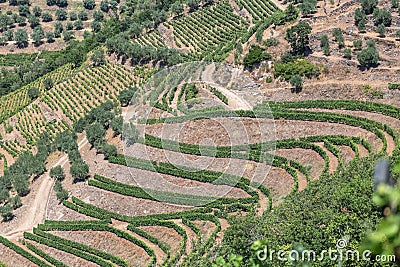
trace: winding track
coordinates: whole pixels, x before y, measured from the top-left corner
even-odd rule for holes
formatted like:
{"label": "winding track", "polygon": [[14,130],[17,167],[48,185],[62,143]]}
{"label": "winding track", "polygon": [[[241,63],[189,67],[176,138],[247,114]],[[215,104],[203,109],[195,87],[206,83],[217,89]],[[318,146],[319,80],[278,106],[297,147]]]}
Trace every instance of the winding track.
{"label": "winding track", "polygon": [[[43,175],[43,178],[35,197],[33,201],[29,204],[30,206],[24,216],[22,224],[18,225],[17,227],[5,234],[3,236],[9,239],[15,239],[23,236],[23,232],[27,231],[31,231],[35,226],[44,222],[46,216],[48,203],[50,196],[55,180],[49,176],[49,170]],[[61,165],[63,167],[68,161],[68,157],[69,156],[65,155],[59,159],[53,166]],[[84,146],[88,144],[86,137],[78,143],[78,149],[81,150]]]}

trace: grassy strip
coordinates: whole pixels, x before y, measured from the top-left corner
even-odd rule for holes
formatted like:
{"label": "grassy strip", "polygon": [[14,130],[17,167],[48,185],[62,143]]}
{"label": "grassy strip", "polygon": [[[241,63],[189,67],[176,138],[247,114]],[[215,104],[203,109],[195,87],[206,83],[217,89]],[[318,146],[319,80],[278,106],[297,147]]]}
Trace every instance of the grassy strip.
{"label": "grassy strip", "polygon": [[50,263],[57,267],[68,267],[67,265],[57,260],[41,250],[32,244],[30,243],[26,243],[27,248],[29,249],[36,254]]}

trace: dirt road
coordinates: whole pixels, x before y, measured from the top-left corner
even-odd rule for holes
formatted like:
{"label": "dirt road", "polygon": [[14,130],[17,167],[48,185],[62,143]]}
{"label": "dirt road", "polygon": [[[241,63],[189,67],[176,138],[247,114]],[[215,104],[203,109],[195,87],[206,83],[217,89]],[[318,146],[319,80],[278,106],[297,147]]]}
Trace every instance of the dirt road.
{"label": "dirt road", "polygon": [[213,74],[215,71],[215,64],[213,63],[207,66],[202,74],[202,80],[213,87],[214,87],[218,90],[224,95],[228,98],[228,106],[235,110],[251,110],[252,106],[245,100],[230,90],[227,89],[215,83],[213,78]]}
{"label": "dirt road", "polygon": [[[15,239],[22,236],[24,231],[31,231],[36,225],[44,222],[50,194],[54,184],[55,180],[49,176],[49,170],[43,176],[41,183],[34,199],[30,204],[24,217],[22,224],[18,225],[12,230],[4,234],[5,237],[9,239]],[[65,155],[57,161],[53,166],[61,165],[63,167],[68,161],[68,157],[69,156]],[[85,137],[78,145],[80,151],[85,145],[89,143]]]}

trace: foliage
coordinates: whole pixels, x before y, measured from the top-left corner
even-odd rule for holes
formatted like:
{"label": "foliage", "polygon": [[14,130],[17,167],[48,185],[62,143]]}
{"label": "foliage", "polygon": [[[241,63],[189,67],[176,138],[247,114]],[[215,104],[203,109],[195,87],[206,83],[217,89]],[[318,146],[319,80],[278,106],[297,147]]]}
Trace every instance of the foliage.
{"label": "foliage", "polygon": [[369,46],[369,47],[365,49],[358,53],[357,58],[359,62],[362,67],[370,68],[376,66],[378,62],[380,59],[379,54],[375,47],[376,46]]}
{"label": "foliage", "polygon": [[82,160],[74,160],[76,161],[72,162],[70,169],[70,172],[74,180],[74,182],[78,182],[85,181],[89,176],[89,167],[86,162],[85,162]]}
{"label": "foliage", "polygon": [[383,25],[388,27],[391,26],[392,21],[391,12],[388,10],[383,8],[383,9],[376,8],[373,12],[373,14],[374,20],[376,25],[380,25],[383,24]]}
{"label": "foliage", "polygon": [[386,35],[386,29],[384,24],[379,24],[376,31],[377,31],[379,37],[384,38]]}
{"label": "foliage", "polygon": [[[372,179],[364,179],[370,177],[374,161],[373,159],[360,159],[350,164],[348,168],[334,175],[323,177],[317,181],[310,183],[306,189],[301,192],[289,195],[281,205],[274,212],[263,218],[258,218],[250,215],[235,223],[225,232],[221,250],[218,254],[226,256],[232,254],[241,255],[247,266],[251,266],[251,259],[255,260],[256,256],[250,246],[256,239],[267,240],[269,249],[290,249],[295,248],[297,243],[306,249],[311,249],[315,251],[321,251],[330,247],[335,247],[336,240],[345,236],[351,236],[349,247],[358,247],[366,232],[371,229],[379,219],[379,212],[372,203]],[[313,266],[336,266],[336,262],[326,259],[322,261],[313,262]],[[272,262],[273,266],[280,262]],[[361,225],[358,220],[364,221]]]}
{"label": "foliage", "polygon": [[28,95],[32,100],[38,98],[40,94],[39,90],[35,87],[32,87],[28,89]]}
{"label": "foliage", "polygon": [[250,49],[248,54],[245,56],[243,60],[243,64],[247,67],[251,67],[255,64],[257,64],[265,60],[271,59],[271,55],[263,51],[265,50],[260,47],[261,46],[252,45]]}
{"label": "foliage", "polygon": [[97,49],[97,50],[93,52],[92,56],[90,58],[93,63],[94,66],[98,66],[102,65],[106,63],[104,51],[103,49]]}
{"label": "foliage", "polygon": [[378,1],[376,0],[361,0],[361,4],[362,8],[366,15],[367,14],[372,14],[374,10],[377,6],[378,5]]}
{"label": "foliage", "polygon": [[352,50],[350,48],[346,48],[345,50],[344,48],[344,56],[343,54],[344,58],[345,58],[350,60],[352,57]]}
{"label": "foliage", "polygon": [[298,25],[293,26],[287,30],[285,38],[290,44],[294,53],[302,55],[305,54],[307,48],[309,44],[311,31],[311,26],[306,22],[302,21],[297,24]]}
{"label": "foliage", "polygon": [[285,79],[286,80],[290,80],[291,77],[295,75],[304,76],[309,77],[307,78],[316,77],[319,75],[319,71],[318,67],[314,65],[309,61],[306,59],[300,59],[292,62],[284,63],[276,63],[275,65],[275,69],[274,76],[277,77],[281,77]]}
{"label": "foliage", "polygon": [[94,9],[95,5],[95,0],[83,0],[83,4],[84,8],[85,8],[89,10],[90,10]]}
{"label": "foliage", "polygon": [[119,97],[118,95],[118,100],[119,100],[122,107],[124,107],[128,106],[128,105],[132,99],[137,89],[135,88],[129,88],[131,89],[126,89],[120,92]]}
{"label": "foliage", "polygon": [[[388,260],[390,255],[395,255],[397,260],[400,255],[400,243],[398,238],[400,234],[400,216],[398,212],[400,205],[399,198],[400,200],[400,193],[399,186],[393,187],[386,184],[380,184],[378,187],[376,192],[373,197],[373,201],[377,206],[382,207],[383,211],[387,216],[379,223],[376,230],[368,235],[366,239],[364,240],[363,245],[360,249],[366,250],[367,249],[373,252],[373,255],[379,255],[386,256]],[[400,161],[398,161],[392,170],[393,174],[398,176],[400,173]]]}
{"label": "foliage", "polygon": [[303,82],[302,78],[299,75],[295,75],[291,77],[289,81],[292,86],[294,87],[296,92],[300,92],[303,86]]}
{"label": "foliage", "polygon": [[63,168],[59,165],[50,169],[50,174],[49,174],[51,178],[61,181],[62,180],[65,178],[65,174]]}
{"label": "foliage", "polygon": [[306,16],[315,12],[317,3],[317,0],[303,0],[301,4],[300,3],[299,8],[303,15]]}

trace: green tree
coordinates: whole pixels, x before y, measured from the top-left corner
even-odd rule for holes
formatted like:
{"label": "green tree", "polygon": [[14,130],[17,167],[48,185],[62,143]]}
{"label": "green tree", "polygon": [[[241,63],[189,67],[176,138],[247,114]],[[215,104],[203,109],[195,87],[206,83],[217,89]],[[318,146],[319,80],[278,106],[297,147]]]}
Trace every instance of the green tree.
{"label": "green tree", "polygon": [[63,9],[58,9],[57,11],[56,9],[55,15],[57,20],[59,21],[63,21],[67,20],[67,12]]}
{"label": "green tree", "polygon": [[311,31],[311,27],[307,22],[301,21],[296,25],[292,27],[287,30],[285,38],[290,44],[292,48],[292,50],[295,54],[304,55],[309,44]]}
{"label": "green tree", "polygon": [[109,10],[109,2],[106,0],[104,0],[100,2],[100,8],[103,12],[107,13]]}
{"label": "green tree", "polygon": [[105,145],[104,143],[101,149],[101,151],[104,155],[105,159],[107,159],[111,157],[112,156],[116,156],[118,153],[117,148],[113,145],[105,143]]}
{"label": "green tree", "polygon": [[267,60],[271,58],[271,55],[265,52],[260,46],[252,45],[250,49],[249,48],[249,53],[245,56],[243,60],[243,64],[247,67],[251,67],[259,63],[264,60]]}
{"label": "green tree", "polygon": [[101,23],[97,21],[93,21],[91,24],[92,31],[96,33],[99,32],[100,32],[101,28]]}
{"label": "green tree", "polygon": [[386,26],[385,28],[384,24],[380,24],[377,28],[376,30],[378,34],[379,37],[384,38],[386,35]]}
{"label": "green tree", "polygon": [[70,21],[74,21],[78,19],[77,13],[75,12],[70,12],[69,15]]}
{"label": "green tree", "polygon": [[352,57],[352,50],[349,48],[345,48],[344,51],[344,56],[343,54],[344,58],[349,59],[353,58]]}
{"label": "green tree", "polygon": [[343,48],[345,44],[344,43],[344,39],[342,30],[339,28],[335,28],[334,30],[333,28],[332,34],[335,38],[335,41],[338,42],[339,48]]}
{"label": "green tree", "polygon": [[301,91],[303,86],[303,82],[302,78],[298,75],[295,75],[291,77],[289,81],[290,83],[294,88],[296,92],[300,92]]}
{"label": "green tree", "polygon": [[330,48],[328,35],[324,34],[322,36],[321,34],[320,41],[320,46],[322,47],[324,55],[327,56],[331,55],[330,54]]}
{"label": "green tree", "polygon": [[93,13],[93,18],[95,21],[102,22],[104,19],[104,13],[98,10],[95,10]]}
{"label": "green tree", "polygon": [[377,6],[378,4],[378,0],[361,0],[361,5],[364,12],[368,15],[368,14],[372,14],[374,10]]}
{"label": "green tree", "polygon": [[54,34],[56,38],[62,37],[61,36],[62,31],[63,33],[63,26],[61,22],[56,22],[54,25]]}
{"label": "green tree", "polygon": [[397,40],[400,40],[400,30],[397,30],[395,34]]}
{"label": "green tree", "polygon": [[71,31],[64,31],[63,34],[63,39],[66,43],[67,42],[73,39],[74,37],[73,32]]}
{"label": "green tree", "polygon": [[104,50],[102,49],[98,49],[94,51],[90,58],[94,66],[98,66],[103,65],[106,63]]}
{"label": "green tree", "polygon": [[63,201],[68,199],[68,191],[66,189],[62,188],[62,189],[56,192],[56,196],[57,200],[59,200],[60,203],[63,202]]}
{"label": "green tree", "polygon": [[297,9],[295,5],[291,3],[287,7],[284,12],[285,16],[285,20],[288,22],[290,22],[295,21],[298,17],[299,13],[299,9]]}
{"label": "green tree", "polygon": [[14,35],[14,39],[18,47],[19,48],[23,48],[28,46],[28,33],[25,31],[27,30],[19,29],[15,31]]}
{"label": "green tree", "polygon": [[39,45],[41,44],[43,39],[44,39],[45,35],[43,28],[40,26],[36,26],[38,27],[34,28],[33,32],[31,38],[32,36],[32,38],[35,43],[35,45]]}
{"label": "green tree", "polygon": [[200,1],[198,0],[187,0],[187,2],[186,2],[189,7],[189,8],[191,12],[199,8]]}
{"label": "green tree", "polygon": [[69,31],[74,29],[74,24],[72,22],[68,22],[66,25],[66,30]]}
{"label": "green tree", "polygon": [[64,179],[65,178],[65,174],[63,168],[59,165],[50,169],[50,177],[52,178],[60,181]]}
{"label": "green tree", "polygon": [[42,17],[42,21],[45,22],[49,22],[53,20],[53,19],[52,15],[48,12],[44,12],[41,17]]}
{"label": "green tree", "polygon": [[74,22],[74,26],[75,30],[82,30],[83,28],[83,22],[80,20],[78,20]]}
{"label": "green tree", "polygon": [[126,89],[126,90],[121,91],[118,97],[118,99],[120,102],[122,107],[124,107],[128,106],[128,105],[132,99],[135,93],[135,90],[130,89]]}
{"label": "green tree", "polygon": [[179,15],[184,11],[183,6],[181,2],[177,1],[178,2],[175,2],[171,5],[170,10],[172,13],[178,16]]}
{"label": "green tree", "polygon": [[103,141],[103,139],[106,133],[106,131],[103,126],[103,125],[97,122],[95,123],[90,125],[85,128],[86,132],[86,135],[89,142],[92,146],[95,146],[102,143]]}
{"label": "green tree", "polygon": [[28,90],[28,94],[29,98],[33,100],[34,99],[38,98],[40,94],[40,91],[35,87],[30,87]]}
{"label": "green tree", "polygon": [[87,21],[88,19],[88,13],[84,11],[80,11],[78,14],[78,18],[82,21]]}
{"label": "green tree", "polygon": [[85,8],[89,10],[90,10],[94,9],[95,5],[95,0],[83,0],[83,4],[84,8]]}
{"label": "green tree", "polygon": [[74,181],[74,182],[78,182],[85,181],[89,176],[89,166],[82,160],[77,160],[73,162],[72,163],[70,169],[71,176],[73,177]]}
{"label": "green tree", "polygon": [[39,6],[35,6],[32,11],[33,11],[34,16],[39,17],[42,15],[42,10]]}
{"label": "green tree", "polygon": [[359,31],[359,32],[364,33],[366,30],[366,19],[361,20],[358,24],[357,27]]}
{"label": "green tree", "polygon": [[376,46],[369,45],[369,47],[365,49],[358,53],[357,58],[359,62],[362,67],[370,68],[376,66],[379,60],[380,59],[379,54],[375,47]]}
{"label": "green tree", "polygon": [[14,216],[13,214],[13,210],[11,206],[7,204],[8,205],[1,206],[0,209],[0,213],[2,217],[4,222],[6,222],[12,220]]}
{"label": "green tree", "polygon": [[13,209],[15,210],[16,209],[22,206],[22,204],[21,199],[19,195],[17,195],[11,198],[9,198],[8,202],[12,208]]}
{"label": "green tree", "polygon": [[48,43],[53,43],[54,41],[54,39],[55,37],[53,32],[46,32],[45,38],[46,37]]}
{"label": "green tree", "polygon": [[391,4],[392,8],[396,8],[395,9],[399,8],[399,0],[391,0]]}
{"label": "green tree", "polygon": [[116,117],[111,121],[110,126],[111,128],[114,132],[114,136],[116,136],[122,133],[123,125],[123,119],[120,115],[119,117]]}
{"label": "green tree", "polygon": [[33,29],[38,26],[40,25],[40,21],[38,17],[33,16],[29,16],[28,21],[30,23],[30,27]]}
{"label": "green tree", "polygon": [[25,174],[21,173],[17,173],[19,174],[14,174],[12,177],[12,183],[14,188],[20,196],[24,196],[28,194],[30,190],[29,176]]}
{"label": "green tree", "polygon": [[353,41],[353,45],[355,50],[361,50],[362,48],[362,40],[360,39],[358,40]]}
{"label": "green tree", "polygon": [[299,8],[301,12],[304,16],[306,16],[315,12],[317,3],[317,0],[304,0],[299,6]]}
{"label": "green tree", "polygon": [[390,11],[386,9],[382,9],[376,8],[373,13],[374,21],[375,21],[375,25],[378,25],[382,24],[385,26],[390,27],[392,22],[392,16]]}
{"label": "green tree", "polygon": [[29,6],[27,5],[19,5],[18,8],[19,15],[21,16],[28,17],[26,16],[30,15],[30,13]]}
{"label": "green tree", "polygon": [[54,83],[51,77],[47,77],[43,82],[43,84],[46,90],[47,90],[51,89],[54,85]]}

